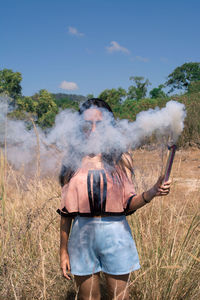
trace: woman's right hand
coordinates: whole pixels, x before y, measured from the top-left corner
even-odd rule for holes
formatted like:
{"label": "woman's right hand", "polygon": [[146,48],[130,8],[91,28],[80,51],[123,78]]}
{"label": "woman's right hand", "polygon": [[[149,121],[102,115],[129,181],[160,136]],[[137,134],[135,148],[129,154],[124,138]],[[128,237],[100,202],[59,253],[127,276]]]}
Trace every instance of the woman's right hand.
{"label": "woman's right hand", "polygon": [[61,252],[60,257],[60,265],[63,275],[66,279],[71,280],[71,278],[69,274],[70,274],[70,262],[68,253],[65,251],[63,252]]}

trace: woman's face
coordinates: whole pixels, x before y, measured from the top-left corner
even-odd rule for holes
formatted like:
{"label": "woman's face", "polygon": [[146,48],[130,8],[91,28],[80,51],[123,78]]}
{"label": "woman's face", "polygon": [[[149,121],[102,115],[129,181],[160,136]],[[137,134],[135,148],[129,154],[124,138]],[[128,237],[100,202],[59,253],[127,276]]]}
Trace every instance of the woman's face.
{"label": "woman's face", "polygon": [[94,108],[90,108],[90,109],[85,110],[83,114],[84,121],[83,128],[84,133],[88,136],[95,131],[99,124],[101,124],[103,117],[102,112],[98,109]]}

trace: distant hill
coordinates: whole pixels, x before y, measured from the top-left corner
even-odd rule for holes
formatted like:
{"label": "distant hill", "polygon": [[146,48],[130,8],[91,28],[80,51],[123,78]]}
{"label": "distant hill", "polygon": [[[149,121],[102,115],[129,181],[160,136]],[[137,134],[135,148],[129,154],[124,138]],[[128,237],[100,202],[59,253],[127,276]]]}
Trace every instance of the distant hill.
{"label": "distant hill", "polygon": [[72,94],[58,93],[54,93],[56,94],[51,93],[52,96],[58,108],[63,110],[64,109],[73,109],[78,110],[81,102],[83,102],[87,100],[88,98],[84,96],[80,95]]}
{"label": "distant hill", "polygon": [[87,100],[87,97],[80,95],[73,94],[59,93],[51,93],[55,100],[67,99],[71,101],[77,102],[79,103]]}

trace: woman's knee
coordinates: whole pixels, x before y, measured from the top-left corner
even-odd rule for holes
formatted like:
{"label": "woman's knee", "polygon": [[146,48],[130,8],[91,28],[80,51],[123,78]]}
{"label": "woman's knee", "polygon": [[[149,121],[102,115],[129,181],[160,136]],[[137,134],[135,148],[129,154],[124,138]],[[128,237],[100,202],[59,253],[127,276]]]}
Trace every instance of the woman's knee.
{"label": "woman's knee", "polygon": [[110,299],[122,300],[129,300],[129,287],[128,289],[129,281],[129,274],[121,275],[114,275],[106,274],[105,273],[108,290],[109,295]]}
{"label": "woman's knee", "polygon": [[89,300],[87,299],[96,300],[100,300],[101,296],[100,298],[99,278],[99,273],[95,274],[94,274],[86,276],[75,276],[75,279],[78,290],[78,295],[80,300]]}

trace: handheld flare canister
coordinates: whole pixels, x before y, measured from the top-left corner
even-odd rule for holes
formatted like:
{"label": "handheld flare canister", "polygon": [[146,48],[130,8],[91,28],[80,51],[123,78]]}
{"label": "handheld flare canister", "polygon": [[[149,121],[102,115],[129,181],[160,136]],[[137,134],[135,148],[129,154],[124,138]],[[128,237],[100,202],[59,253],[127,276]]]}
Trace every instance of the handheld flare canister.
{"label": "handheld flare canister", "polygon": [[168,147],[168,152],[166,165],[164,174],[164,178],[163,182],[169,181],[168,180],[170,176],[171,171],[174,158],[177,147],[174,143],[173,145],[169,146]]}

